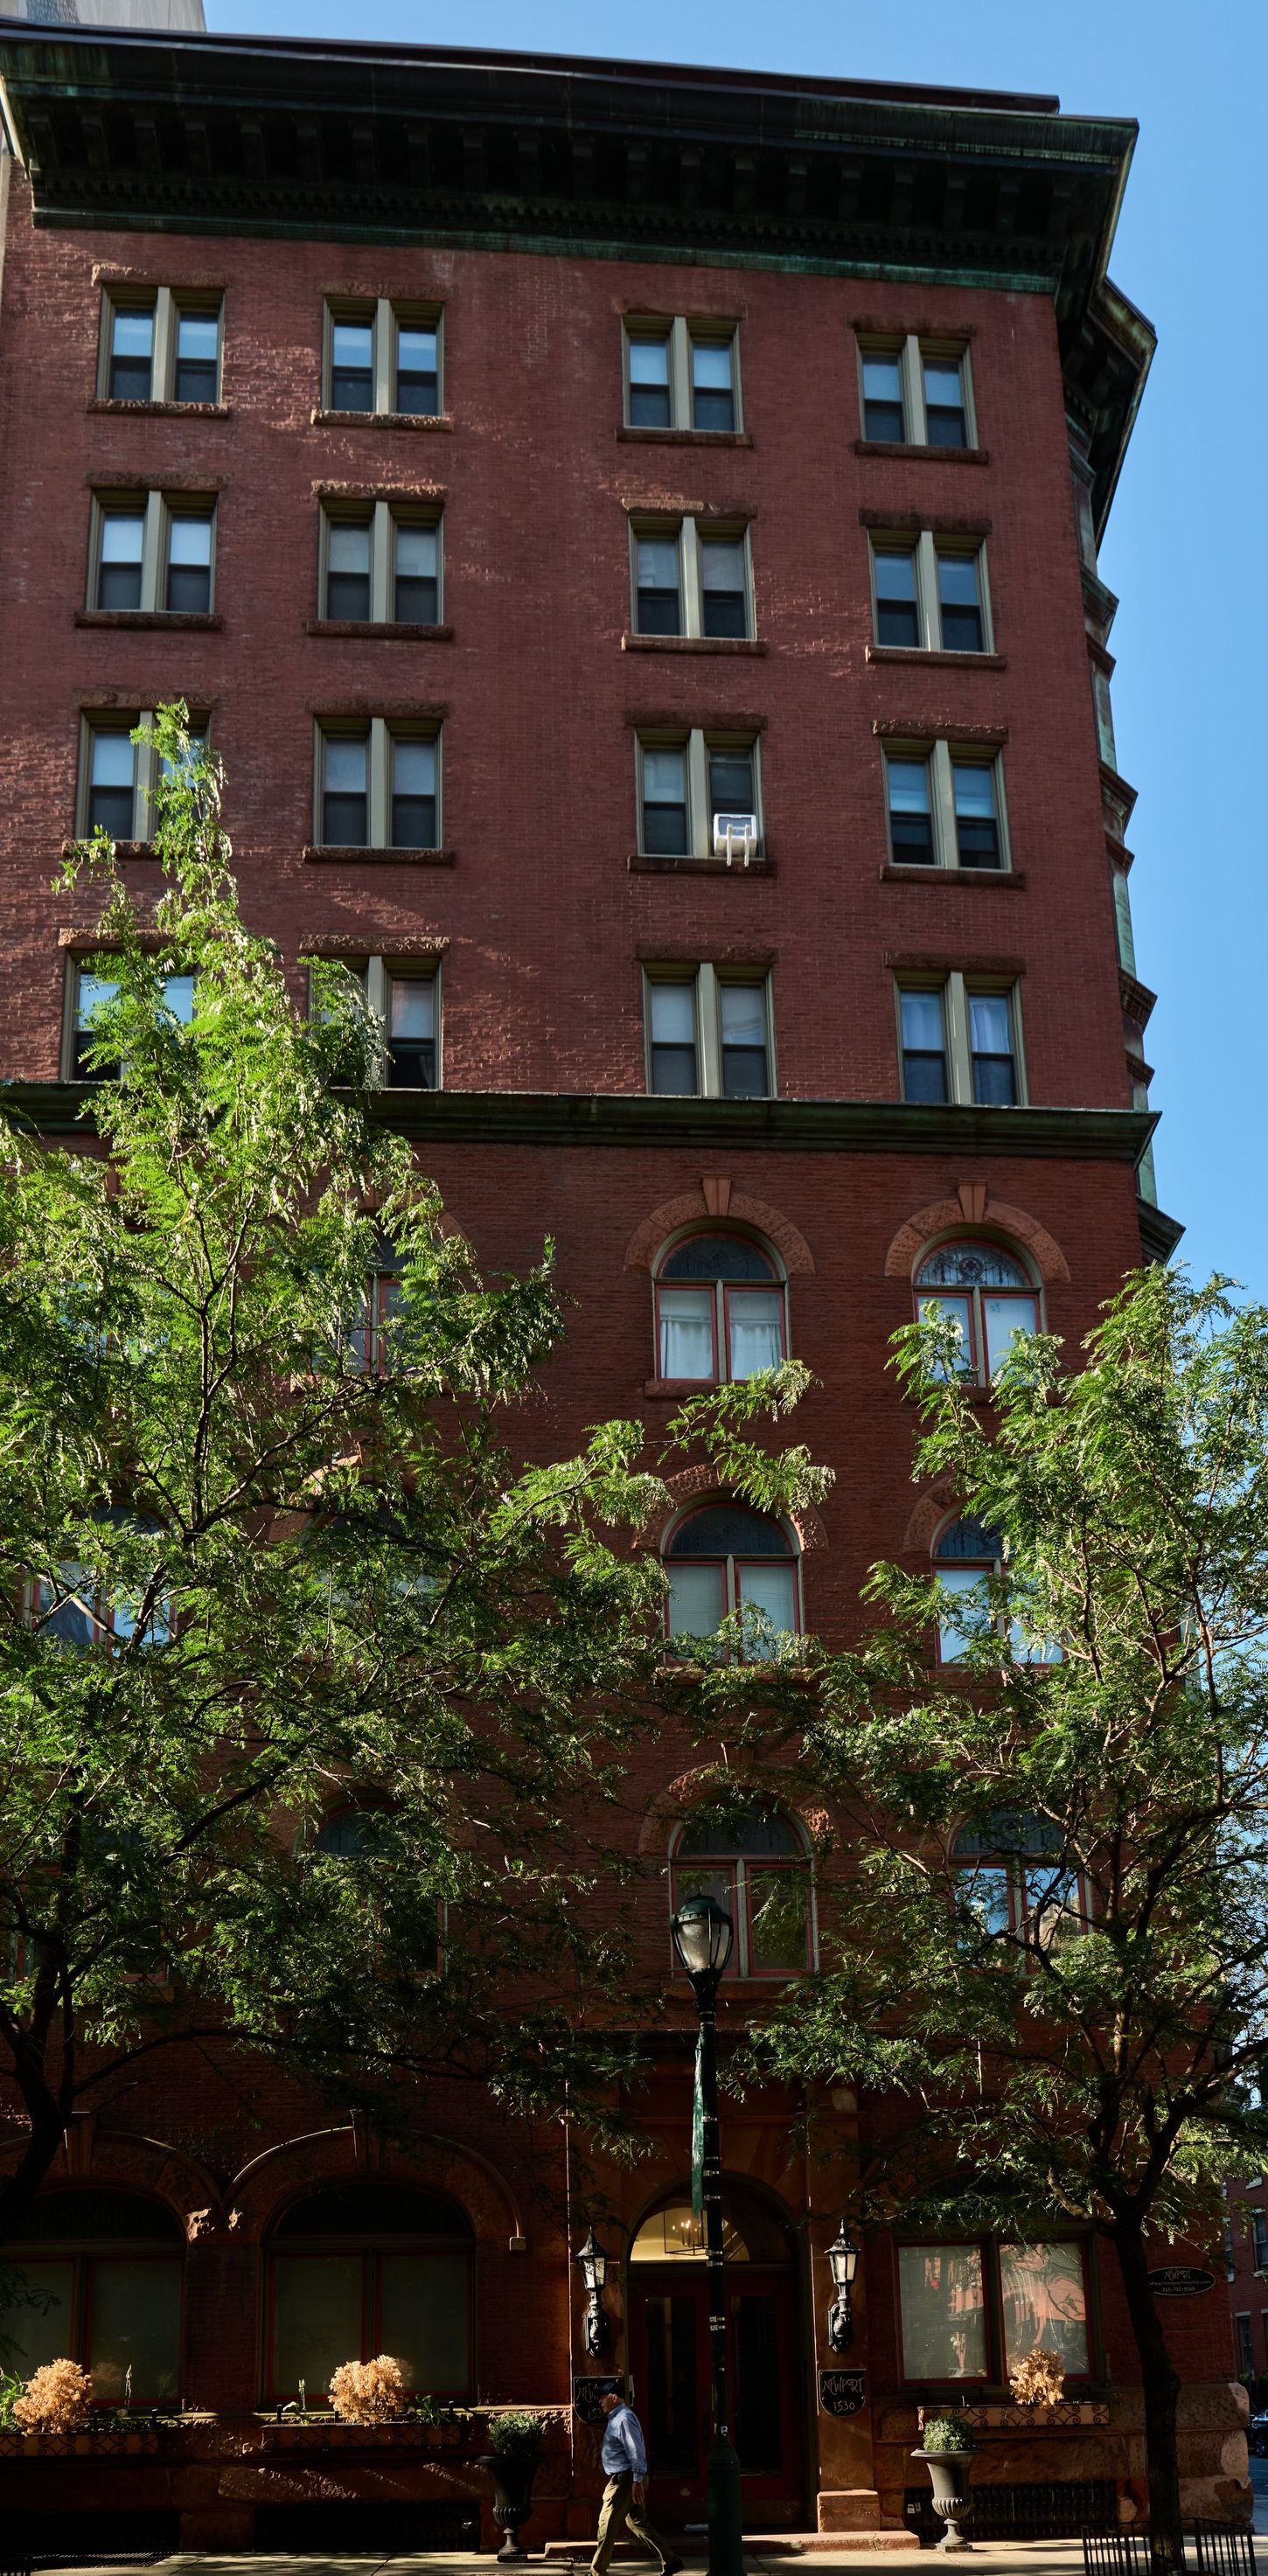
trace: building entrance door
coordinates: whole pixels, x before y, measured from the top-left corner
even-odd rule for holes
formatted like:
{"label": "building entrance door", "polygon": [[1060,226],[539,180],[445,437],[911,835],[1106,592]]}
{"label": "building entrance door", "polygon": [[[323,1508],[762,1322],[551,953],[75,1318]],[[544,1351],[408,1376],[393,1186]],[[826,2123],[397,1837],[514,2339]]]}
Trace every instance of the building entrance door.
{"label": "building entrance door", "polygon": [[[707,2282],[702,2262],[662,2264],[640,2262],[631,2268],[629,2330],[634,2405],[645,2427],[649,2460],[649,2505],[653,2520],[672,2532],[705,2518],[707,2458],[712,2434]],[[739,2455],[743,2522],[747,2531],[796,2525],[802,2511],[804,2476],[800,2424],[797,2298],[792,2269],[728,2264],[726,2303],[732,2438]]]}

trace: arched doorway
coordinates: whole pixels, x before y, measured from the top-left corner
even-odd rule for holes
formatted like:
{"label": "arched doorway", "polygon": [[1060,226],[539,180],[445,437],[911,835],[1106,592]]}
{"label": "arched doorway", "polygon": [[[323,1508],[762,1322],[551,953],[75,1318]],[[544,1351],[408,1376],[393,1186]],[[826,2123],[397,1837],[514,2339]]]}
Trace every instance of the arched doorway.
{"label": "arched doorway", "polygon": [[[738,2182],[723,2184],[728,2358],[733,2439],[740,2458],[742,2508],[746,2530],[794,2525],[801,2516],[804,2484],[798,2282],[792,2242],[782,2221],[760,2194]],[[629,2354],[634,2400],[648,2436],[651,2518],[674,2530],[704,2520],[711,2423],[707,2280],[702,2225],[692,2217],[689,2193],[679,2189],[648,2213],[634,2236],[629,2253]]]}

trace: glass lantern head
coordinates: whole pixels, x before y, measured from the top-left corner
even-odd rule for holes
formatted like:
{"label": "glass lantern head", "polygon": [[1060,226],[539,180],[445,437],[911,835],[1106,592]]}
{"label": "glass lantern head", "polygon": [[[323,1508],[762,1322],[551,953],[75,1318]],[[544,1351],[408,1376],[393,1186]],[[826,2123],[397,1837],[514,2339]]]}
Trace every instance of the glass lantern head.
{"label": "glass lantern head", "polygon": [[584,2284],[588,2293],[593,2296],[601,2294],[605,2283],[608,2258],[605,2251],[599,2243],[591,2226],[586,2241],[578,2251],[575,2258],[581,2270]]}
{"label": "glass lantern head", "polygon": [[856,2276],[859,2254],[858,2249],[847,2235],[842,2221],[836,2237],[827,2249],[833,2282],[838,2291],[850,2288]]}
{"label": "glass lantern head", "polygon": [[725,1969],[731,1956],[734,1939],[733,1919],[707,1894],[687,1898],[673,1918],[672,1931],[677,1954],[686,1972],[694,1977],[713,1972],[720,1975]]}

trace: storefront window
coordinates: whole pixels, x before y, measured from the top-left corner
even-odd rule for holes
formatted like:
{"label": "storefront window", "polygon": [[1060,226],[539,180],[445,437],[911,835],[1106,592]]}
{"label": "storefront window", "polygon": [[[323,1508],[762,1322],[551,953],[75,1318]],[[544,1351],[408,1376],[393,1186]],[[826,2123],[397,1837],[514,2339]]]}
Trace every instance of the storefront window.
{"label": "storefront window", "polygon": [[171,2403],[179,2392],[183,2233],[177,2217],[164,2205],[136,2193],[95,2188],[71,2188],[37,2199],[6,2253],[18,2276],[13,2297],[0,2311],[0,2336],[7,2342],[6,2368],[24,2378],[50,2360],[75,2359],[90,2373],[94,2404],[122,2404],[131,2370],[131,2397],[138,2406]]}
{"label": "storefront window", "polygon": [[1089,2369],[1086,2293],[1082,2252],[1077,2243],[1025,2246],[1003,2245],[999,2252],[1005,2371],[1009,2373],[1024,2356],[1040,2346],[1056,2354],[1066,2375],[1087,2376]]}
{"label": "storefront window", "polygon": [[980,2249],[972,2245],[925,2245],[900,2246],[899,2266],[904,2374],[908,2380],[986,2378],[987,2364],[983,2270]]}
{"label": "storefront window", "polygon": [[388,2183],[376,2187],[343,2185],[312,2195],[284,2212],[274,2231],[269,2257],[267,2395],[274,2400],[295,2395],[302,2379],[310,2401],[322,2399],[340,2363],[389,2352],[403,2363],[408,2386],[417,2393],[463,2397],[471,2392],[471,2229],[465,2213],[444,2195]]}

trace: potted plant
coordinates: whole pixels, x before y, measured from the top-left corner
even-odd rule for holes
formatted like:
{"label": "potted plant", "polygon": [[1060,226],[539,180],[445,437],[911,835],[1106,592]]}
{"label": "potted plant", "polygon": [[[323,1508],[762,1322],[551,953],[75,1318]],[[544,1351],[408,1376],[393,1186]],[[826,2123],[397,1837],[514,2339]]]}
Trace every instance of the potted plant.
{"label": "potted plant", "polygon": [[973,2500],[969,2488],[969,2465],[976,2446],[971,2426],[963,2416],[947,2416],[927,2418],[922,2425],[922,2446],[911,2454],[929,2467],[934,2507],[947,2526],[937,2547],[944,2552],[968,2550],[974,2545],[965,2539],[958,2525],[971,2513]]}
{"label": "potted plant", "polygon": [[494,2483],[494,2518],[506,2536],[497,2556],[501,2563],[521,2562],[528,2556],[519,2539],[520,2529],[530,2516],[532,2483],[543,2451],[543,2418],[532,2412],[509,2410],[491,2420],[489,2453],[479,2457],[477,2464],[491,2473]]}

